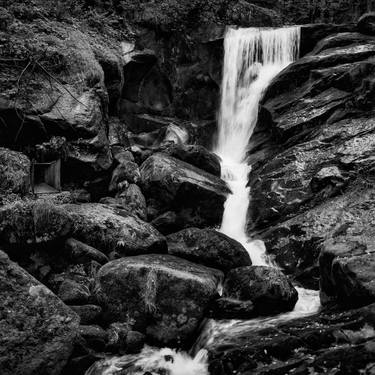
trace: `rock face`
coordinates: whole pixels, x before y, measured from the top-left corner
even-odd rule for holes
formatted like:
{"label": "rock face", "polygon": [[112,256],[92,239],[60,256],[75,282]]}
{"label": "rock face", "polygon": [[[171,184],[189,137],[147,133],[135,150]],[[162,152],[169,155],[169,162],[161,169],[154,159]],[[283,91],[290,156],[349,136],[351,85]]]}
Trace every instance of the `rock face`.
{"label": "rock face", "polygon": [[298,293],[286,276],[280,271],[275,268],[259,266],[251,266],[238,268],[230,271],[225,280],[223,291],[223,296],[242,301],[252,301],[257,312],[261,314],[277,313],[278,312],[292,310],[298,299]]}
{"label": "rock face", "polygon": [[142,255],[142,256],[122,258],[111,262],[102,267],[98,273],[96,283],[96,294],[103,307],[104,318],[109,322],[119,321],[133,323],[134,329],[145,333],[150,340],[164,345],[177,344],[186,345],[203,317],[204,311],[217,292],[217,287],[222,276],[221,272],[191,263],[185,260],[169,255]]}
{"label": "rock face", "polygon": [[10,261],[6,254],[0,251],[0,292],[1,300],[0,313],[1,317],[0,328],[0,372],[5,375],[18,374],[60,374],[72,351],[79,323],[79,317],[58,299],[53,293],[16,264]]}
{"label": "rock face", "polygon": [[24,194],[28,193],[30,188],[30,167],[31,169],[30,160],[26,156],[21,153],[13,151],[0,147],[0,193],[3,194],[9,193]]}
{"label": "rock face", "polygon": [[141,180],[142,188],[149,203],[152,201],[159,214],[172,210],[178,212],[184,219],[186,226],[204,226],[218,224],[222,218],[223,206],[227,196],[230,192],[224,181],[199,169],[177,159],[159,153],[151,156],[141,165]]}
{"label": "rock face", "polygon": [[320,277],[321,296],[323,303],[327,303],[333,300],[347,306],[360,306],[375,302],[375,287],[374,283],[375,271],[375,253],[372,240],[373,236],[371,229],[364,228],[364,231],[358,236],[349,234],[353,228],[344,228],[346,235],[342,233],[323,243],[319,261],[321,279]]}
{"label": "rock face", "polygon": [[[249,156],[254,163],[249,179],[252,203],[248,213],[248,229],[257,231],[266,244],[267,249],[288,274],[292,274],[306,286],[317,288],[319,275],[318,259],[322,242],[332,237],[340,225],[352,227],[353,223],[348,213],[340,210],[345,209],[353,214],[355,223],[358,216],[367,217],[372,209],[368,204],[367,182],[372,180],[372,162],[374,129],[373,113],[375,109],[373,97],[375,41],[372,36],[349,32],[344,32],[325,37],[315,46],[312,52],[289,66],[275,78],[265,93]],[[364,202],[362,214],[359,209],[354,212],[354,206],[358,207]]]}
{"label": "rock face", "polygon": [[167,237],[168,249],[168,253],[191,261],[200,264],[219,269],[226,272],[234,268],[251,265],[251,259],[245,248],[238,242],[223,234],[214,230],[193,228],[188,228],[179,232],[172,234]]}
{"label": "rock face", "polygon": [[350,374],[371,373],[375,359],[374,348],[375,342],[374,319],[375,305],[373,304],[365,308],[345,312],[339,311],[327,311],[311,317],[270,324],[258,320],[252,324],[235,324],[231,327],[237,334],[229,334],[225,329],[217,331],[208,348],[211,360],[209,369],[211,374],[229,375],[233,373],[233,368],[238,369],[237,373],[241,375],[250,374],[284,374],[291,373],[300,375],[308,373],[324,374],[335,372],[338,367],[343,374]]}

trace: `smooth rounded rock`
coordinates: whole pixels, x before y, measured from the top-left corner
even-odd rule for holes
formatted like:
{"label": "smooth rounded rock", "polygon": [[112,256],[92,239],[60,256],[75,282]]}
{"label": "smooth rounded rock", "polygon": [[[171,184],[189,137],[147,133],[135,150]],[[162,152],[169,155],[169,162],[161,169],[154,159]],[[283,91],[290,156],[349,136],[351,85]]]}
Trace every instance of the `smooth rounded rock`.
{"label": "smooth rounded rock", "polygon": [[167,237],[168,247],[168,253],[191,261],[197,263],[216,268],[226,272],[234,268],[251,265],[251,259],[245,248],[237,241],[215,230],[208,229],[188,228],[179,232],[172,234]]}
{"label": "smooth rounded rock", "polygon": [[148,339],[163,345],[176,344],[185,345],[189,341],[204,316],[204,312],[210,302],[217,294],[217,288],[223,274],[219,271],[201,266],[170,255],[155,255],[151,254],[118,259],[108,263],[99,270],[96,280],[96,297],[103,307],[103,316],[106,322],[127,322],[133,324],[133,329],[145,333]]}
{"label": "smooth rounded rock", "polygon": [[223,296],[244,301],[252,301],[257,312],[261,314],[269,314],[292,310],[298,299],[298,293],[289,280],[281,271],[275,268],[262,266],[252,266],[248,267],[243,267],[235,269],[229,272],[224,283]]}

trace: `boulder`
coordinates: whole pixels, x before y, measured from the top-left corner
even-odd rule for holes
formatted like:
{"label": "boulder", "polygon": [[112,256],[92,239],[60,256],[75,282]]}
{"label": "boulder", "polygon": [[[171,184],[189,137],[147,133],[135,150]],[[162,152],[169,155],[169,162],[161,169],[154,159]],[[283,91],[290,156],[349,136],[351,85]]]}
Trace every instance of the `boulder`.
{"label": "boulder", "polygon": [[215,230],[208,229],[188,228],[172,234],[167,237],[168,249],[168,253],[191,261],[200,264],[210,267],[216,268],[226,272],[230,271],[231,269],[251,265],[251,259],[245,248],[237,241]]}
{"label": "boulder", "polygon": [[373,245],[373,236],[370,231],[369,235],[353,236],[339,236],[327,241],[323,244],[319,259],[320,273],[321,298],[323,303],[328,303],[332,301],[348,306],[354,307],[366,305],[375,302],[375,249]]}
{"label": "boulder", "polygon": [[221,220],[224,208],[224,203],[230,191],[225,182],[218,178],[191,165],[169,156],[158,153],[148,158],[141,166],[141,180],[142,188],[147,200],[153,199],[158,201],[158,209],[160,214],[169,211],[174,211],[184,217],[186,226],[196,226],[198,227],[218,224]]}
{"label": "boulder", "polygon": [[65,205],[64,208],[68,213],[73,226],[72,230],[74,237],[90,245],[98,248],[105,253],[115,252],[124,256],[135,255],[147,253],[157,253],[166,251],[166,243],[165,239],[154,227],[138,218],[127,211],[118,209],[102,204],[84,204],[80,205]]}
{"label": "boulder", "polygon": [[97,323],[97,322],[101,315],[102,310],[100,306],[87,304],[89,305],[72,305],[68,306],[80,317],[80,322],[82,325],[86,325],[90,324]]}
{"label": "boulder", "polygon": [[85,344],[91,349],[98,351],[103,351],[108,341],[108,334],[104,329],[97,325],[80,325],[78,331],[79,335],[85,340]]}
{"label": "boulder", "polygon": [[0,238],[5,244],[17,246],[39,243],[52,243],[52,241],[59,241],[64,242],[67,238],[72,237],[86,244],[94,247],[107,254],[114,251],[120,254],[135,255],[143,253],[166,252],[166,240],[154,227],[138,218],[127,211],[101,204],[90,203],[77,205],[73,204],[56,205],[46,201],[33,201],[18,202],[0,207]]}
{"label": "boulder", "polygon": [[6,254],[0,251],[0,297],[1,301],[0,312],[1,317],[0,326],[0,373],[4,375],[21,374],[25,375],[40,374],[60,374],[72,352],[77,333],[79,322],[78,316],[63,303],[46,287],[9,259]]}
{"label": "boulder", "polygon": [[72,226],[68,213],[62,206],[56,205],[52,202],[40,200],[35,201],[17,201],[8,205],[0,206],[0,238],[2,242],[8,245],[23,246],[38,243],[48,243],[53,241],[60,240],[67,236],[71,232]]}
{"label": "boulder", "polygon": [[375,12],[370,12],[372,13],[367,13],[361,16],[358,21],[357,25],[358,31],[364,34],[371,35],[375,35]]}
{"label": "boulder", "polygon": [[14,193],[23,195],[29,192],[30,188],[30,172],[31,164],[29,159],[23,154],[19,152],[12,151],[8,149],[0,147],[0,193],[5,194]]}
{"label": "boulder", "polygon": [[91,294],[88,285],[84,285],[74,280],[69,279],[65,279],[61,284],[58,291],[58,295],[61,300],[67,304],[87,304],[90,300]]}
{"label": "boulder", "polygon": [[298,299],[298,293],[286,276],[280,270],[271,267],[257,266],[251,266],[249,267],[241,267],[230,271],[225,280],[223,291],[223,296],[243,301],[249,301],[253,302],[256,312],[262,314],[269,314],[292,310]]}
{"label": "boulder", "polygon": [[135,162],[131,161],[124,161],[116,167],[112,174],[111,183],[110,181],[109,190],[110,192],[115,193],[119,191],[123,185],[127,182],[133,184],[139,183],[140,178],[140,174],[138,166]]}
{"label": "boulder", "polygon": [[220,158],[212,152],[208,151],[205,147],[198,145],[188,145],[178,144],[171,142],[160,147],[159,151],[163,153],[185,162],[203,170],[216,176],[220,177],[221,173]]}
{"label": "boulder", "polygon": [[108,322],[127,322],[133,325],[133,329],[145,333],[149,340],[165,345],[174,344],[187,345],[202,319],[206,308],[217,293],[217,288],[223,274],[219,271],[207,268],[170,255],[142,255],[134,257],[127,257],[110,262],[101,268],[96,278],[96,295],[103,307],[104,319]]}
{"label": "boulder", "polygon": [[211,318],[216,319],[253,319],[256,315],[254,304],[250,300],[246,301],[241,301],[237,299],[227,298],[220,298],[214,301],[213,301],[209,308],[208,314]]}
{"label": "boulder", "polygon": [[66,251],[70,254],[71,259],[77,264],[82,264],[90,262],[92,260],[94,260],[101,264],[104,264],[108,262],[108,257],[100,251],[84,243],[73,238],[69,238],[65,243],[65,247]]}
{"label": "boulder", "polygon": [[175,212],[171,211],[168,211],[158,216],[151,221],[151,223],[158,231],[164,235],[166,235],[177,232],[179,230],[184,226],[184,224],[181,219],[177,216]]}
{"label": "boulder", "polygon": [[137,216],[143,220],[147,220],[147,213],[146,200],[141,190],[138,185],[134,184],[129,184],[129,186],[125,187],[122,191],[118,193],[116,199],[124,209],[125,209]]}

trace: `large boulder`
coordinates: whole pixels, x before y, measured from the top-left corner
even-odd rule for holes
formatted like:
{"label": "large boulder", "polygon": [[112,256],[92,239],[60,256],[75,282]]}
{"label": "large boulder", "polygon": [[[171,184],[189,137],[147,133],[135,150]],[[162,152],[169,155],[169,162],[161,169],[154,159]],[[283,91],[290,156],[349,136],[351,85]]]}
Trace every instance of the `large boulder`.
{"label": "large boulder", "polygon": [[106,253],[113,252],[123,255],[135,255],[147,253],[157,253],[166,251],[166,242],[164,237],[153,227],[127,211],[100,204],[83,204],[79,205],[65,205],[64,208],[68,213],[73,226],[72,230],[74,237]]}
{"label": "large boulder", "polygon": [[38,243],[51,243],[55,241],[63,242],[70,236],[107,254],[111,252],[123,255],[136,255],[144,253],[161,252],[166,252],[166,240],[155,228],[127,211],[101,204],[88,203],[84,204],[69,204],[55,205],[49,201],[35,201],[17,202],[0,207],[0,240],[7,245],[13,245],[18,247]]}
{"label": "large boulder", "polygon": [[50,375],[60,374],[72,352],[77,333],[79,322],[78,316],[71,310],[48,289],[16,264],[8,259],[6,254],[0,251],[0,297],[1,301],[0,310],[0,373],[4,375],[20,374],[24,375],[43,374]]}
{"label": "large boulder", "polygon": [[251,265],[251,259],[245,248],[237,241],[215,230],[208,229],[188,228],[179,232],[172,234],[167,237],[168,249],[168,253],[191,261],[200,264],[219,269],[226,272],[234,268]]}
{"label": "large boulder", "polygon": [[164,153],[177,159],[181,160],[216,176],[220,177],[221,173],[220,158],[212,152],[208,151],[205,147],[198,145],[186,145],[178,144],[171,142],[160,147],[160,152]]}
{"label": "large boulder", "polygon": [[17,152],[4,148],[0,148],[0,193],[5,194],[9,193],[24,194],[28,193],[30,189],[30,167],[31,169],[30,161],[24,154]]}
{"label": "large boulder", "polygon": [[142,255],[135,257],[127,257],[110,262],[99,270],[96,281],[96,295],[103,307],[103,316],[107,322],[128,322],[134,325],[134,329],[145,333],[150,340],[165,345],[174,344],[185,345],[189,342],[203,317],[205,309],[217,293],[217,288],[223,274],[219,271],[204,267],[170,255]]}
{"label": "large boulder", "polygon": [[13,245],[20,248],[27,245],[42,243],[47,243],[65,238],[72,231],[72,224],[68,213],[62,205],[56,205],[52,202],[40,200],[35,201],[17,201],[0,207],[0,238],[1,242],[7,245]]}
{"label": "large boulder", "polygon": [[224,208],[224,203],[230,191],[224,181],[191,165],[169,156],[158,153],[148,158],[141,166],[141,180],[143,191],[147,199],[157,202],[157,208],[160,214],[172,210],[180,213],[185,219],[186,226],[204,226],[218,224],[221,220]]}
{"label": "large boulder", "polygon": [[223,296],[243,301],[249,301],[253,302],[256,311],[261,314],[277,313],[278,312],[292,310],[298,299],[298,293],[286,276],[280,270],[271,267],[257,266],[251,266],[234,269],[230,271],[225,280],[223,291]]}

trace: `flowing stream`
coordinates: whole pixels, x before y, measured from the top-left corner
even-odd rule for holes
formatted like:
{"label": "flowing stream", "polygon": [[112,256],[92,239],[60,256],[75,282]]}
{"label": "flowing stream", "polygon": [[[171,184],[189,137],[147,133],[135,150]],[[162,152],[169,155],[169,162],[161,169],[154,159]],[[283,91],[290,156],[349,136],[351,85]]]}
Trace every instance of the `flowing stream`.
{"label": "flowing stream", "polygon": [[[253,265],[275,266],[266,255],[266,250],[262,241],[249,239],[246,233],[246,220],[248,207],[250,203],[250,192],[247,184],[250,167],[246,162],[249,141],[257,121],[259,104],[265,90],[276,75],[287,66],[298,58],[300,39],[300,27],[288,27],[276,29],[262,29],[256,28],[236,29],[228,28],[226,32],[221,104],[219,116],[219,129],[218,142],[215,151],[222,159],[222,177],[228,184],[232,191],[226,202],[220,231],[242,243],[250,255]],[[316,313],[320,306],[318,292],[297,287],[299,299],[293,311],[275,316],[248,320],[208,321],[194,347],[191,351],[192,356],[169,349],[161,349],[145,348],[141,354],[136,356],[130,355],[108,359],[95,365],[87,371],[87,375],[107,375],[118,374],[121,369],[127,374],[142,375],[146,372],[153,374],[155,369],[165,369],[168,375],[208,375],[206,351],[212,345],[219,344],[241,332],[277,324],[284,321]],[[174,361],[168,361],[172,356]]]}

